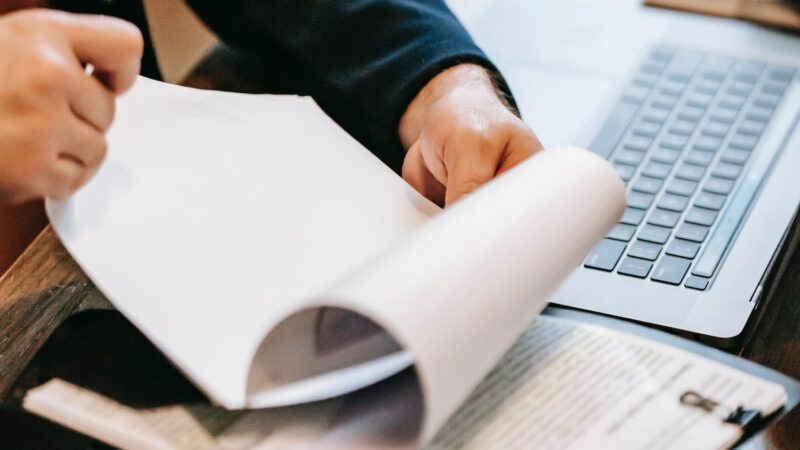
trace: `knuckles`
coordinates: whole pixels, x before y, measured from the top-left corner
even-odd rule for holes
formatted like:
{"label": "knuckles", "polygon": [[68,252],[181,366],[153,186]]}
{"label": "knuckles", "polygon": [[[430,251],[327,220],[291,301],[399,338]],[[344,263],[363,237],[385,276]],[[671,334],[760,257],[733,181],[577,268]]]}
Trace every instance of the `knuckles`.
{"label": "knuckles", "polygon": [[124,51],[132,56],[137,60],[141,58],[144,52],[144,39],[140,29],[136,26],[128,22],[120,20],[119,27],[126,36],[122,41],[122,45],[124,45]]}
{"label": "knuckles", "polygon": [[51,24],[53,20],[53,16],[59,14],[53,11],[41,9],[31,9],[29,10],[23,10],[11,13],[4,17],[3,21],[4,25],[8,31],[14,34],[19,35],[27,34],[38,30]]}
{"label": "knuckles", "polygon": [[42,50],[31,56],[27,66],[29,71],[27,81],[30,91],[40,95],[49,96],[62,92],[69,85],[72,77],[76,76],[74,67],[72,67],[63,59],[51,54],[46,50]]}
{"label": "knuckles", "polygon": [[454,138],[460,141],[465,141],[483,145],[490,144],[496,137],[496,133],[494,129],[480,124],[470,123],[456,124],[453,131]]}

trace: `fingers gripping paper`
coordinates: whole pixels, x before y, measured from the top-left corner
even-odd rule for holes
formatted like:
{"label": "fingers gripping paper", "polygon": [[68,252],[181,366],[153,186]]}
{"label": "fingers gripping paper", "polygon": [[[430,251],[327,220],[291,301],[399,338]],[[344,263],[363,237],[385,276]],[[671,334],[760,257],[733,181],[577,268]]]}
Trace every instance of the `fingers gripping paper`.
{"label": "fingers gripping paper", "polygon": [[572,149],[546,151],[513,169],[444,212],[423,198],[326,117],[309,98],[245,95],[193,90],[140,79],[133,91],[119,101],[117,120],[109,135],[110,152],[95,180],[67,202],[47,202],[50,218],[64,244],[101,291],[212,399],[228,408],[274,406],[329,398],[372,384],[414,363],[424,398],[423,438],[427,439],[447,419],[545,305],[548,297],[617,220],[624,207],[624,187],[606,162],[587,151]]}

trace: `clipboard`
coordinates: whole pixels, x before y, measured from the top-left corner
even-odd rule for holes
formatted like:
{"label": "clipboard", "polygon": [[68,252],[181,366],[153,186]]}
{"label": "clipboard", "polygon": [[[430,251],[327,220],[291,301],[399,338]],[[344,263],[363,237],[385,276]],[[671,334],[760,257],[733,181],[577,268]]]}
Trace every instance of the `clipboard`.
{"label": "clipboard", "polygon": [[661,331],[611,317],[550,305],[542,314],[569,320],[579,323],[598,326],[612,330],[633,335],[684,350],[783,386],[787,395],[787,401],[783,407],[771,415],[763,416],[757,411],[746,410],[737,405],[726,405],[710,398],[705,398],[694,392],[686,392],[679,401],[705,410],[710,414],[718,415],[720,420],[738,424],[742,429],[743,433],[737,445],[740,445],[795,408],[800,402],[800,381],[774,370],[720,350]]}

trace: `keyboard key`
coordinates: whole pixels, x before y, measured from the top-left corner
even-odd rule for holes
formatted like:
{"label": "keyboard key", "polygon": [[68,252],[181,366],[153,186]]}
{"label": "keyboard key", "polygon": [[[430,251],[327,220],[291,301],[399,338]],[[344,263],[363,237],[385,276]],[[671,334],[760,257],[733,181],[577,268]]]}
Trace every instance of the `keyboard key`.
{"label": "keyboard key", "polygon": [[690,276],[684,285],[688,288],[699,290],[705,290],[709,284],[709,280],[707,279],[695,276]]}
{"label": "keyboard key", "polygon": [[693,194],[697,187],[697,183],[687,180],[677,179],[673,179],[668,185],[666,190],[670,193],[684,196],[689,197]]}
{"label": "keyboard key", "polygon": [[647,220],[647,223],[668,228],[674,228],[680,218],[680,213],[656,208],[650,214]]}
{"label": "keyboard key", "polygon": [[623,149],[618,151],[614,158],[615,162],[629,165],[634,166],[638,166],[644,158],[645,154],[644,152],[636,151],[627,149]]}
{"label": "keyboard key", "polygon": [[769,69],[767,76],[769,80],[785,82],[789,82],[793,77],[795,73],[795,69],[790,67],[775,67]]}
{"label": "keyboard key", "polygon": [[714,98],[710,95],[698,92],[695,92],[688,96],[686,103],[687,105],[704,109],[708,107]]}
{"label": "keyboard key", "polygon": [[639,86],[628,86],[624,91],[621,98],[623,102],[632,103],[637,105],[643,103],[647,97],[649,93],[649,89]]}
{"label": "keyboard key", "polygon": [[710,118],[711,121],[729,124],[733,123],[738,115],[738,112],[733,110],[727,109],[716,109],[711,113]]}
{"label": "keyboard key", "polygon": [[703,62],[703,66],[706,72],[714,72],[719,74],[724,80],[725,75],[731,68],[735,60],[730,57],[718,55],[706,55]]}
{"label": "keyboard key", "polygon": [[745,98],[736,96],[728,95],[722,99],[719,103],[719,107],[738,111],[743,107],[745,102]]}
{"label": "keyboard key", "polygon": [[701,108],[688,106],[680,110],[677,117],[682,120],[696,123],[700,121],[704,114],[705,110]]}
{"label": "keyboard key", "polygon": [[666,148],[657,148],[653,153],[650,159],[657,162],[661,162],[665,164],[675,164],[675,163],[681,155],[680,150],[673,150]]}
{"label": "keyboard key", "polygon": [[711,174],[716,177],[732,180],[736,180],[739,176],[742,170],[742,166],[740,165],[723,162],[719,162],[714,168]]}
{"label": "keyboard key", "polygon": [[778,83],[768,82],[763,84],[761,91],[764,93],[774,95],[783,95],[785,91],[789,84],[782,83]]}
{"label": "keyboard key", "polygon": [[670,126],[669,131],[670,132],[678,135],[689,136],[693,133],[696,127],[696,123],[684,120],[677,120]]}
{"label": "keyboard key", "polygon": [[723,153],[721,157],[721,161],[734,164],[743,165],[746,163],[750,156],[750,151],[737,149],[729,149]]}
{"label": "keyboard key", "polygon": [[614,163],[613,165],[615,169],[622,180],[626,182],[630,180],[633,176],[635,172],[636,168],[632,166],[624,164]]}
{"label": "keyboard key", "polygon": [[678,229],[676,233],[676,237],[682,239],[695,242],[703,242],[707,236],[709,231],[708,227],[692,224],[687,223],[683,223]]}
{"label": "keyboard key", "polygon": [[743,81],[751,83],[755,83],[766,65],[762,62],[739,60],[734,63],[733,68],[734,72],[734,79],[738,81]]}
{"label": "keyboard key", "polygon": [[589,148],[606,160],[617,145],[626,129],[638,110],[638,106],[627,103],[618,103],[610,112],[605,122],[600,130],[594,138]]}
{"label": "keyboard key", "polygon": [[661,94],[679,97],[683,92],[685,88],[686,84],[681,82],[671,81],[667,81],[658,88],[658,92]]}
{"label": "keyboard key", "polygon": [[641,174],[651,177],[661,179],[665,179],[669,174],[671,170],[671,166],[667,164],[655,162],[651,161],[646,164]]}
{"label": "keyboard key", "polygon": [[675,177],[691,181],[698,181],[702,179],[706,171],[705,167],[696,165],[686,164],[685,163],[680,166],[676,172]]}
{"label": "keyboard key", "polygon": [[702,133],[703,135],[718,138],[722,138],[726,136],[730,127],[726,124],[719,122],[710,122],[703,128]]}
{"label": "keyboard key", "polygon": [[735,82],[729,86],[726,92],[731,96],[742,97],[748,97],[753,88],[755,84],[743,82]]}
{"label": "keyboard key", "polygon": [[645,210],[638,209],[634,208],[627,208],[624,213],[620,221],[621,223],[635,226],[639,225],[642,221],[645,214]]}
{"label": "keyboard key", "polygon": [[748,120],[765,123],[768,122],[773,112],[773,109],[759,108],[752,108],[745,114],[745,118]]}
{"label": "keyboard key", "polygon": [[705,192],[701,192],[695,200],[695,205],[702,208],[710,209],[718,211],[722,208],[726,200],[726,196]]}
{"label": "keyboard key", "polygon": [[718,81],[706,79],[698,81],[694,88],[696,92],[711,95],[715,95],[721,84]]}
{"label": "keyboard key", "polygon": [[750,61],[741,59],[734,62],[732,69],[736,75],[734,78],[738,80],[740,79],[737,75],[743,74],[752,75],[756,75],[756,80],[750,81],[751,83],[755,83],[759,76],[766,66],[767,65],[760,61]]}
{"label": "keyboard key", "polygon": [[624,224],[617,224],[611,230],[606,237],[612,239],[626,242],[631,240],[636,230],[635,226]]}
{"label": "keyboard key", "polygon": [[739,134],[755,136],[760,136],[764,131],[766,127],[766,123],[764,122],[748,120],[744,120],[739,126],[737,130]]}
{"label": "keyboard key", "polygon": [[658,61],[653,61],[654,65],[652,66],[648,66],[645,70],[644,66],[636,75],[634,79],[632,84],[649,88],[651,88],[655,85],[659,78],[658,73],[663,70],[664,64]]}
{"label": "keyboard key", "polygon": [[692,148],[699,150],[714,152],[718,150],[721,145],[722,141],[719,137],[715,137],[708,135],[702,135],[704,136],[699,136],[692,146]]}
{"label": "keyboard key", "polygon": [[725,78],[725,73],[721,71],[717,70],[705,70],[702,75],[703,81],[722,82]]}
{"label": "keyboard key", "polygon": [[655,194],[659,192],[664,181],[659,179],[643,176],[641,176],[633,183],[632,188],[633,190],[650,194]]}
{"label": "keyboard key", "polygon": [[641,240],[637,240],[630,248],[627,254],[630,256],[651,261],[655,261],[661,253],[662,246]]}
{"label": "keyboard key", "polygon": [[691,150],[686,156],[684,160],[687,163],[705,167],[709,165],[713,161],[715,154],[712,152],[697,150]]}
{"label": "keyboard key", "polygon": [[585,267],[607,271],[612,271],[619,260],[626,247],[625,243],[608,239],[605,239],[590,252],[584,265]]}
{"label": "keyboard key", "polygon": [[672,57],[668,65],[665,73],[669,78],[677,80],[684,80],[688,81],[690,78],[698,68],[704,56],[702,52],[686,50],[678,50]]}
{"label": "keyboard key", "polygon": [[780,102],[780,96],[774,95],[765,94],[755,98],[753,105],[757,107],[772,109],[775,109]]}
{"label": "keyboard key", "polygon": [[620,274],[641,278],[646,278],[652,267],[652,262],[636,258],[626,257],[622,262],[617,272]]}
{"label": "keyboard key", "polygon": [[732,190],[734,185],[734,181],[711,176],[705,183],[703,190],[704,191],[717,194],[728,195]]}
{"label": "keyboard key", "polygon": [[663,244],[667,242],[671,233],[671,229],[652,225],[645,225],[641,230],[638,236],[638,240],[639,239],[653,243],[659,244]]}
{"label": "keyboard key", "polygon": [[648,107],[641,112],[640,116],[642,120],[659,124],[663,124],[667,119],[669,115],[669,111],[662,109],[652,108]]}
{"label": "keyboard key", "polygon": [[660,75],[666,66],[666,64],[658,62],[647,62],[640,67],[640,72],[645,74],[656,75]]}
{"label": "keyboard key", "polygon": [[645,151],[652,145],[653,139],[648,137],[640,136],[630,136],[624,143],[623,147],[630,150]]}
{"label": "keyboard key", "polygon": [[653,122],[641,121],[634,127],[633,133],[634,135],[649,138],[653,138],[657,136],[660,130],[661,125]]}
{"label": "keyboard key", "polygon": [[667,46],[663,45],[657,45],[650,50],[649,57],[651,60],[664,63],[668,62],[671,57],[675,54],[676,50],[674,47]]}
{"label": "keyboard key", "polygon": [[627,196],[628,206],[639,209],[648,209],[652,203],[654,199],[654,195],[637,192],[630,192]]}
{"label": "keyboard key", "polygon": [[680,212],[684,211],[688,204],[689,198],[682,196],[670,194],[664,194],[660,199],[657,205],[657,207],[662,209],[671,211]]}
{"label": "keyboard key", "polygon": [[687,241],[680,239],[673,239],[667,248],[666,254],[689,259],[694,259],[699,251],[700,245],[694,242]]}
{"label": "keyboard key", "polygon": [[758,74],[744,73],[735,73],[734,78],[735,80],[744,82],[755,83],[758,79]]}
{"label": "keyboard key", "polygon": [[651,279],[657,281],[674,285],[679,285],[682,281],[690,265],[690,261],[685,259],[671,256],[664,256],[656,268]]}
{"label": "keyboard key", "polygon": [[677,97],[671,96],[662,95],[658,95],[650,101],[650,105],[655,108],[666,110],[672,110],[677,102]]}
{"label": "keyboard key", "polygon": [[746,150],[753,150],[757,142],[758,137],[747,135],[739,134],[735,134],[729,143],[729,147],[737,149]]}
{"label": "keyboard key", "polygon": [[717,216],[717,212],[709,209],[701,208],[695,206],[689,210],[685,218],[685,222],[706,226],[711,226],[715,221]]}
{"label": "keyboard key", "polygon": [[688,136],[676,134],[669,133],[664,136],[659,144],[659,147],[664,148],[678,150],[683,150],[688,142]]}

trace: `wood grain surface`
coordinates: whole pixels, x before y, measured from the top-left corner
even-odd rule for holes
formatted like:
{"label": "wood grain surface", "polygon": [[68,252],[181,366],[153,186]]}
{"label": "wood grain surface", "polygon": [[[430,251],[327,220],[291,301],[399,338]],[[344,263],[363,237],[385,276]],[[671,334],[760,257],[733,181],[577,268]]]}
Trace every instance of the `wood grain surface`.
{"label": "wood grain surface", "polygon": [[49,225],[34,241],[0,281],[0,400],[8,393],[16,379],[38,350],[61,323],[72,314],[91,307],[99,308],[108,307],[107,301],[94,287],[63,247]]}

